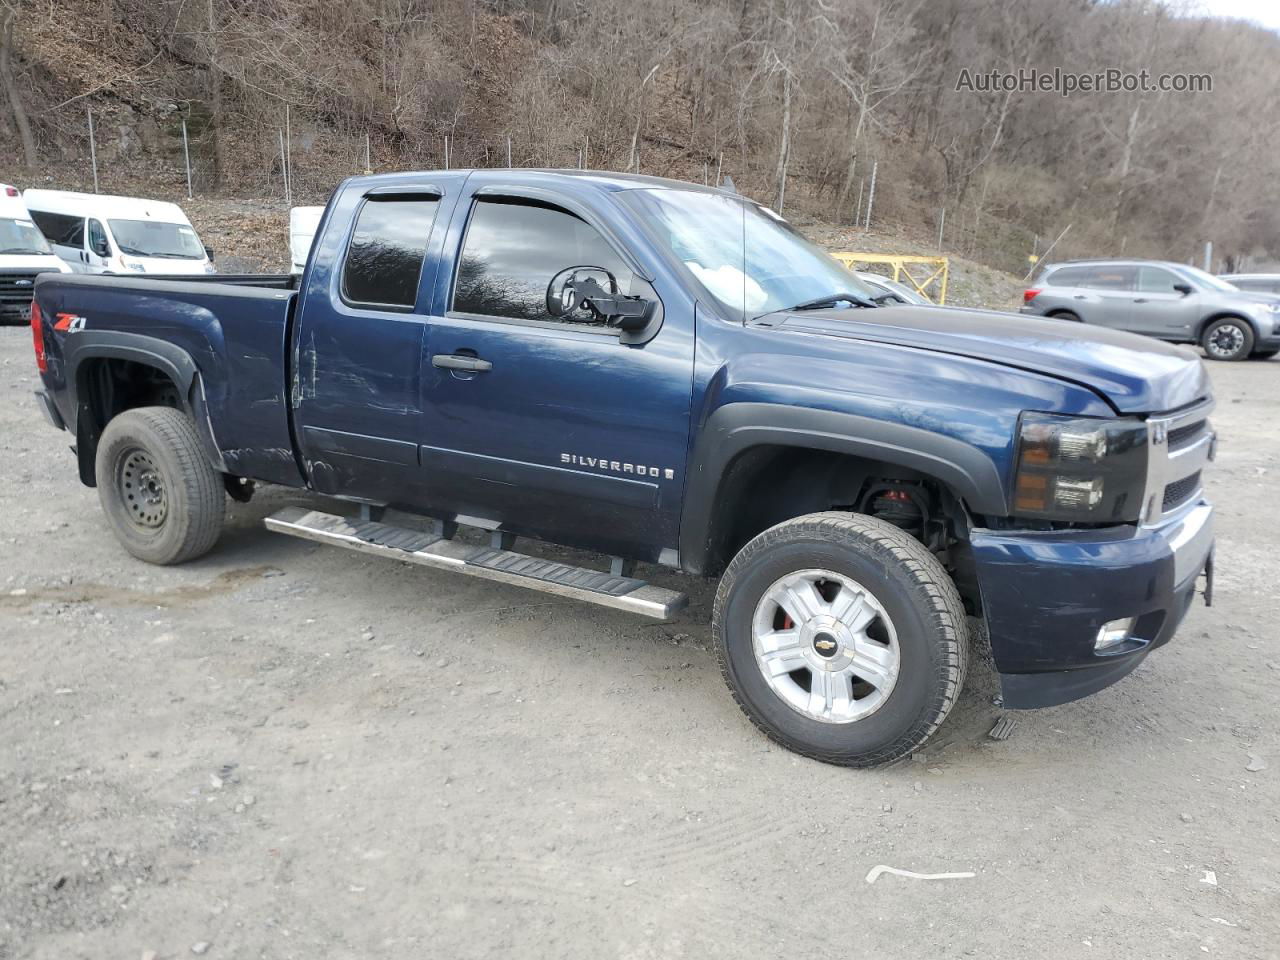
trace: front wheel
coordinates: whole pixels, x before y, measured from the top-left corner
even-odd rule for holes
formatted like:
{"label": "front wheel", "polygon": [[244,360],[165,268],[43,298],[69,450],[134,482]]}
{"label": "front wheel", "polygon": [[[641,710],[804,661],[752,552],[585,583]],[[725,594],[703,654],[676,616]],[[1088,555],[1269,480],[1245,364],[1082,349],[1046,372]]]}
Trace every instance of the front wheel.
{"label": "front wheel", "polygon": [[942,723],[958,697],[968,663],[968,631],[963,606],[951,579],[929,550],[898,528],[876,518],[825,511],[778,524],[750,541],[731,562],[718,587],[713,614],[713,631],[722,674],[745,714],[767,735],[789,749],[825,762],[864,767],[892,762],[918,749]]}
{"label": "front wheel", "polygon": [[96,453],[96,481],[100,502],[115,535],[128,552],[142,560],[159,565],[176,564],[199,557],[210,550],[218,538],[225,513],[225,495],[222,480],[202,452],[194,426],[184,412],[166,407],[145,407],[126,411],[111,420],[102,433]]}
{"label": "front wheel", "polygon": [[1209,358],[1221,361],[1237,361],[1245,359],[1250,355],[1254,341],[1254,335],[1251,326],[1243,320],[1232,318],[1224,318],[1212,322],[1204,331],[1200,342]]}

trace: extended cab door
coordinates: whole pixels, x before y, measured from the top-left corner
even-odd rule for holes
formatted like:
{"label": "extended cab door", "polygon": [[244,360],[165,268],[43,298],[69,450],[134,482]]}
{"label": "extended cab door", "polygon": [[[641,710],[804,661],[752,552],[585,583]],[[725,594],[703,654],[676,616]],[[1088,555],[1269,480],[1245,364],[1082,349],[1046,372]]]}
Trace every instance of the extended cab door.
{"label": "extended cab door", "polygon": [[291,389],[296,436],[308,480],[316,491],[393,505],[416,505],[424,499],[417,451],[423,427],[421,361],[428,302],[449,206],[461,176],[432,175],[432,182],[341,193],[335,201],[312,252],[303,283],[293,347]]}
{"label": "extended cab door", "polygon": [[[450,274],[441,273],[428,336],[424,372],[425,439],[420,455],[433,500],[472,524],[596,550],[675,563],[687,446],[693,363],[693,304],[671,279],[661,279],[641,257],[643,244],[611,199],[586,201],[544,189],[507,186],[490,174],[473,174],[456,208],[447,243],[459,259]],[[660,299],[661,325],[642,342],[625,342],[616,329],[590,322],[563,323],[547,312],[547,286],[559,272],[573,266],[603,267],[617,278],[620,292]]]}

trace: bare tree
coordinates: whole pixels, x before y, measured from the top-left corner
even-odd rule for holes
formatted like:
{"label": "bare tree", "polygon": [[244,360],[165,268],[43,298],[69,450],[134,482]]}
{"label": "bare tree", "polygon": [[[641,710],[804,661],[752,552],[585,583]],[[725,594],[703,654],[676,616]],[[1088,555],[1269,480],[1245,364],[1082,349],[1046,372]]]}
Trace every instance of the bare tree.
{"label": "bare tree", "polygon": [[35,167],[38,160],[35,141],[27,115],[19,85],[14,73],[12,56],[14,47],[14,32],[18,17],[18,7],[6,5],[3,11],[3,21],[0,25],[0,82],[3,86],[8,100],[13,121],[18,130],[22,145],[25,164],[27,168]]}

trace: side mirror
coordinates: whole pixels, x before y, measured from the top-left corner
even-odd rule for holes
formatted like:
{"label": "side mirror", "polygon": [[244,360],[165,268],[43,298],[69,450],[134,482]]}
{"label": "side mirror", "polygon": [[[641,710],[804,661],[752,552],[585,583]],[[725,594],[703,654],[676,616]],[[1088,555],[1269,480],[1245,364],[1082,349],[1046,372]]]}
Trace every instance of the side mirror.
{"label": "side mirror", "polygon": [[1183,282],[1179,283],[1175,283],[1172,288],[1175,291],[1185,296],[1189,295],[1193,292],[1193,288],[1190,284]]}
{"label": "side mirror", "polygon": [[211,263],[214,262],[215,256],[215,252],[214,248],[204,245],[204,251],[207,258]]}
{"label": "side mirror", "polygon": [[98,256],[104,258],[109,258],[111,254],[110,246],[108,242],[105,238],[94,241],[93,248],[93,252]]}
{"label": "side mirror", "polygon": [[564,269],[553,277],[546,290],[546,307],[552,316],[569,322],[591,320],[628,332],[643,330],[649,323],[654,311],[655,302],[642,297],[621,295],[616,278],[604,268],[584,265]]}

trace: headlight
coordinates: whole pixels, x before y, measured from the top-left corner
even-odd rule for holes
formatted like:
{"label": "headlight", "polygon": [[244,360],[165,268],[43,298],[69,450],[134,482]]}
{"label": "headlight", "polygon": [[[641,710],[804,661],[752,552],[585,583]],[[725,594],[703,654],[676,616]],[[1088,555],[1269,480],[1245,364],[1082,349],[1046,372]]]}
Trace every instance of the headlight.
{"label": "headlight", "polygon": [[1276,302],[1263,304],[1265,310],[1274,313],[1280,313],[1280,302]]}
{"label": "headlight", "polygon": [[1147,472],[1147,426],[1141,420],[1077,418],[1027,412],[1020,417],[1014,492],[1013,512],[1019,516],[1065,521],[1102,523],[1136,521],[1140,515]]}

